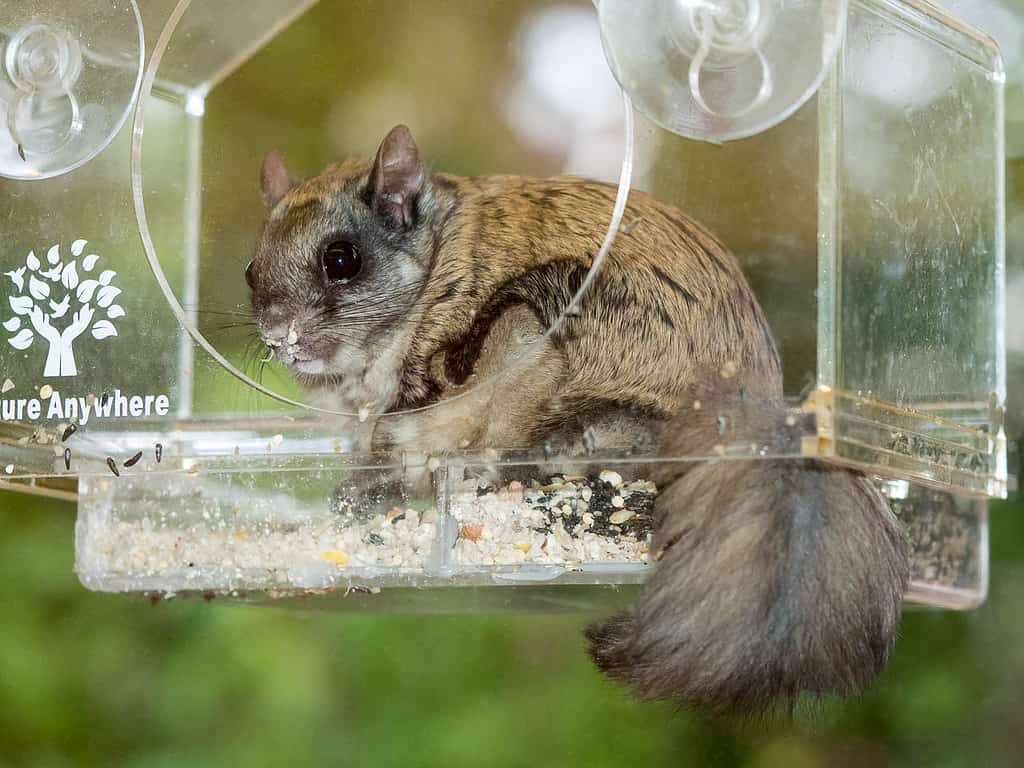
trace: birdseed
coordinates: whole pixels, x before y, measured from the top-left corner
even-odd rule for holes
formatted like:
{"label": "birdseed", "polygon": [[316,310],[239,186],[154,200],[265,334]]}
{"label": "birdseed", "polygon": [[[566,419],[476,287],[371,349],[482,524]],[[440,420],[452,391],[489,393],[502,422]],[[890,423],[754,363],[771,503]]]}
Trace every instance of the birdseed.
{"label": "birdseed", "polygon": [[952,588],[974,588],[980,583],[982,570],[982,527],[976,511],[968,504],[964,504],[948,494],[922,490],[917,497],[891,500],[893,511],[906,529],[911,542],[911,580]]}
{"label": "birdseed", "polygon": [[130,519],[114,519],[103,525],[89,525],[84,546],[90,554],[90,568],[111,574],[126,574],[141,578],[161,578],[169,584],[203,581],[207,589],[212,578],[219,580],[216,589],[246,588],[281,591],[329,586],[364,568],[414,573],[423,571],[436,536],[435,516],[422,515],[410,508],[390,523],[381,515],[352,524],[343,524],[339,518],[316,518],[297,523],[246,522],[238,508],[217,507],[195,516],[189,524],[171,511]]}
{"label": "birdseed", "polygon": [[[453,545],[454,561],[460,565],[552,564],[571,567],[594,562],[623,562],[646,563],[657,487],[646,481],[625,482],[618,473],[608,471],[594,478],[551,476],[542,485],[535,481],[529,489],[515,482],[502,489],[480,488],[476,479],[460,483],[451,499],[451,513],[459,524],[459,534]],[[616,521],[613,514],[616,497],[621,500],[630,516]]]}

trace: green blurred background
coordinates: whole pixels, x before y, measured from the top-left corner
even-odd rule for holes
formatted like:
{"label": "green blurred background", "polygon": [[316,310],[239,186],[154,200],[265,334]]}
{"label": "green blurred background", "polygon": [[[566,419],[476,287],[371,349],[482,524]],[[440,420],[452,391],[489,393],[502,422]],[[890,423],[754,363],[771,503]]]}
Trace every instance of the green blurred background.
{"label": "green blurred background", "polygon": [[[579,635],[585,616],[403,616],[309,613],[188,601],[159,602],[87,593],[72,574],[74,506],[10,494],[0,496],[0,655],[0,766],[250,766],[283,764],[364,766],[671,766],[1018,765],[1024,751],[1024,499],[991,505],[991,594],[983,607],[971,613],[908,610],[891,665],[875,689],[856,701],[828,702],[799,711],[793,723],[720,723],[665,705],[639,705],[592,670]],[[564,146],[545,154],[475,110],[471,101],[431,113],[431,88],[390,95],[374,110],[348,114],[334,99],[303,103],[303,89],[280,86],[310,78],[300,54],[331,40],[330,18],[314,15],[287,32],[209,100],[203,163],[219,170],[205,181],[205,243],[228,237],[222,220],[252,234],[260,216],[252,196],[237,194],[240,177],[253,177],[251,147],[277,135],[298,172],[310,172],[347,146],[365,155],[393,110],[421,115],[421,139],[438,167],[467,173],[482,169],[555,172],[566,167]],[[1024,240],[1024,97],[1019,61],[1023,26],[1010,4],[981,0],[967,7],[1001,34],[1008,61],[1008,250],[1012,277],[1024,274],[1019,256]],[[486,42],[468,30],[480,20],[447,2],[448,19],[400,39],[411,59],[429,60],[437,48],[469,60],[487,61]],[[332,49],[324,61],[358,60],[405,22],[383,16],[347,37],[364,40],[366,50]],[[226,258],[204,262],[204,284],[219,292],[238,272],[246,247]],[[1019,350],[1011,360],[1011,438],[1020,438],[1023,383]],[[295,110],[300,106],[330,128],[311,140],[295,138]],[[494,74],[476,67],[464,75],[466,93]],[[469,139],[454,147],[443,138],[454,124]],[[246,123],[231,118],[241,110],[257,111],[261,119]],[[510,16],[529,1],[502,5]],[[319,77],[331,79],[332,66],[321,66]]]}

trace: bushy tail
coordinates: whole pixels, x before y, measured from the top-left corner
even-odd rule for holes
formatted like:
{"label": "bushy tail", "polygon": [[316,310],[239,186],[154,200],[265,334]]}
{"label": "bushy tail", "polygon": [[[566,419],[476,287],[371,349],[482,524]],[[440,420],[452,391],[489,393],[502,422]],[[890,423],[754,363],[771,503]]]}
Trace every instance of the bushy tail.
{"label": "bushy tail", "polygon": [[[671,699],[719,713],[748,713],[791,703],[801,694],[853,693],[867,686],[884,667],[892,647],[908,576],[908,548],[905,535],[882,495],[863,475],[810,460],[719,460],[704,463],[669,482],[658,497],[659,523],[650,551],[657,565],[633,612],[587,629],[592,658],[605,673],[629,685],[641,699]],[[729,421],[748,437],[766,430],[775,439],[788,429],[777,407],[745,400],[731,405]],[[665,450],[678,453],[707,439],[711,423],[723,424],[709,407],[700,419],[691,416],[676,426]]]}

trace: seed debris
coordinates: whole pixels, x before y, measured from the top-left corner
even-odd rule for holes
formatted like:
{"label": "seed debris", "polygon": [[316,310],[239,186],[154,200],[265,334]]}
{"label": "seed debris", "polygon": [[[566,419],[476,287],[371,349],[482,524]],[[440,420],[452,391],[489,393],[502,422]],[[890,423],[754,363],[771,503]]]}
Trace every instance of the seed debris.
{"label": "seed debris", "polygon": [[626,509],[620,509],[610,515],[609,520],[612,525],[620,525],[631,519],[635,515],[634,511]]}
{"label": "seed debris", "polygon": [[40,397],[45,400],[50,398],[53,393],[53,389],[51,385],[46,384],[41,387],[39,391]]}
{"label": "seed debris", "polygon": [[[476,479],[461,482],[452,493],[451,510],[460,527],[453,544],[455,561],[462,565],[505,565],[527,563],[542,563],[573,567],[580,563],[599,561],[646,562],[657,486],[645,480],[625,480],[616,472],[610,479],[620,481],[618,487],[599,476],[580,477],[557,474],[531,481],[529,487],[485,489],[481,495]],[[612,498],[622,498],[623,508],[614,507]],[[480,527],[481,536],[474,540],[475,527]]]}
{"label": "seed debris", "polygon": [[11,379],[7,378],[3,383],[2,388],[0,388],[0,392],[5,393],[13,389],[14,389],[15,385]]}
{"label": "seed debris", "polygon": [[322,553],[321,558],[341,567],[345,566],[348,562],[348,557],[344,552],[333,550],[329,550]]}

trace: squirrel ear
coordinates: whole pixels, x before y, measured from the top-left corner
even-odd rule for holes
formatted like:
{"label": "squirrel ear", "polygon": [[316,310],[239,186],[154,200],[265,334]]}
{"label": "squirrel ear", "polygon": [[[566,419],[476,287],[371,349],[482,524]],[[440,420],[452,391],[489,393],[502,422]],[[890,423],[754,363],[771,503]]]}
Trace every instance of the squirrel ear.
{"label": "squirrel ear", "polygon": [[370,201],[372,209],[397,227],[408,229],[415,223],[416,203],[426,184],[426,172],[420,159],[418,149],[408,128],[399,124],[388,133],[379,148],[369,178]]}
{"label": "squirrel ear", "polygon": [[261,173],[261,190],[264,206],[268,211],[273,208],[288,191],[292,184],[280,152],[275,148],[268,153],[263,163]]}

